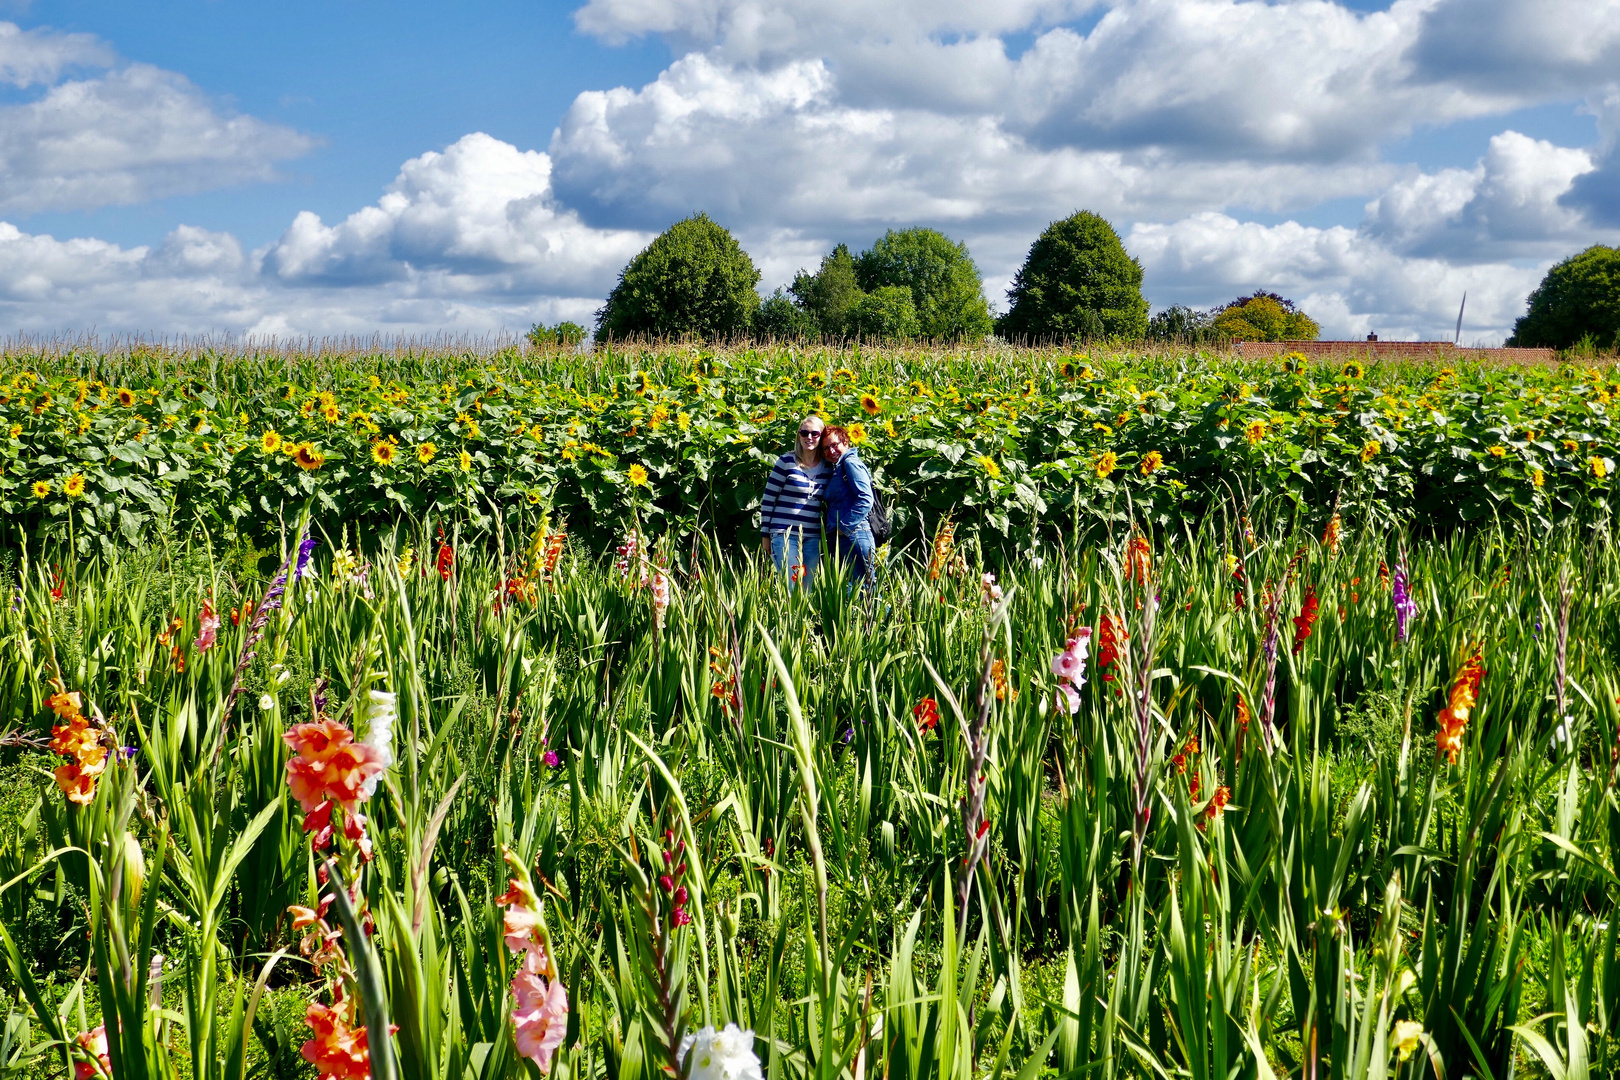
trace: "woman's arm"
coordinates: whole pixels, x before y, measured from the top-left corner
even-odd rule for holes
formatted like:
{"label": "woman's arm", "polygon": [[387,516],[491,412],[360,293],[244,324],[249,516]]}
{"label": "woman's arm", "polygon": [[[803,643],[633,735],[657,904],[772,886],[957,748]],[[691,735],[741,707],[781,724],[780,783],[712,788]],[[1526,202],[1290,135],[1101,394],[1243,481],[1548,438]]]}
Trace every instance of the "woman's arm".
{"label": "woman's arm", "polygon": [[779,458],[768,477],[760,509],[761,518],[760,531],[762,535],[769,535],[769,524],[774,514],[779,496],[787,480],[787,473]]}
{"label": "woman's arm", "polygon": [[858,456],[848,456],[845,460],[844,472],[851,499],[849,504],[839,514],[838,529],[846,532],[855,528],[865,521],[875,503],[870,473]]}

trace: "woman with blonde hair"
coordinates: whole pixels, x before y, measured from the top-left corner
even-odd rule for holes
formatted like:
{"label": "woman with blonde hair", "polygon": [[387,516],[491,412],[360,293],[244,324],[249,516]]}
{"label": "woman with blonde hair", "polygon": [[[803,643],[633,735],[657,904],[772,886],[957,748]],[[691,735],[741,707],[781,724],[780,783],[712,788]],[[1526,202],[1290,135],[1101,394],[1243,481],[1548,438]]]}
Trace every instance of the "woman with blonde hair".
{"label": "woman with blonde hair", "polygon": [[820,556],[822,498],[832,467],[824,458],[822,442],[825,425],[821,418],[812,414],[800,420],[794,449],[778,458],[767,480],[760,511],[760,525],[764,550],[770,555],[778,572],[786,572],[793,581],[808,589]]}

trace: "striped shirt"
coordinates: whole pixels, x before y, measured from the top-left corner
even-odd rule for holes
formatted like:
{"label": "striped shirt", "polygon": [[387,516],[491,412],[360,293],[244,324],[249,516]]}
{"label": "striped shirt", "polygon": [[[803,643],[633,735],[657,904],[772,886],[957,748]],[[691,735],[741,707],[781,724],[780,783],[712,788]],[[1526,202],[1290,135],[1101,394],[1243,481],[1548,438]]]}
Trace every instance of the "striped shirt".
{"label": "striped shirt", "polygon": [[821,462],[807,470],[799,464],[795,454],[787,452],[778,459],[769,475],[761,505],[761,532],[766,534],[800,528],[806,533],[820,533],[822,514],[822,496],[833,469],[827,462]]}

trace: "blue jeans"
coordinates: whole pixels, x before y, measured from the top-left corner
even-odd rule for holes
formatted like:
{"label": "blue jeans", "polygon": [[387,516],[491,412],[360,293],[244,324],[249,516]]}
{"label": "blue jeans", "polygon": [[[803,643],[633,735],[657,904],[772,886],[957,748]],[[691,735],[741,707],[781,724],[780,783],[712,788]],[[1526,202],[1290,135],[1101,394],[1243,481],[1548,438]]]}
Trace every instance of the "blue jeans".
{"label": "blue jeans", "polygon": [[800,568],[797,584],[806,590],[810,587],[816,568],[819,563],[821,538],[819,530],[814,532],[795,530],[790,532],[778,531],[769,534],[772,558],[778,572],[787,574],[792,582],[795,568]]}
{"label": "blue jeans", "polygon": [[875,590],[876,582],[875,542],[869,526],[864,522],[847,533],[838,531],[832,535],[832,553],[835,558],[850,561],[852,580],[860,580],[868,594]]}

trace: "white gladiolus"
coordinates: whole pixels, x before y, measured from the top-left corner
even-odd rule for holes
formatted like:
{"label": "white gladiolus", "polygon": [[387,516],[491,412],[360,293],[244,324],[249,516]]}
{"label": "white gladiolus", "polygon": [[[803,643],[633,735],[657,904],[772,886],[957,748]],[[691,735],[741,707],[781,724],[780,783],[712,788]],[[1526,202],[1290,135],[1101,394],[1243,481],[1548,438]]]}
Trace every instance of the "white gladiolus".
{"label": "white gladiolus", "polygon": [[727,1024],[723,1031],[718,1031],[710,1025],[682,1040],[679,1056],[686,1062],[688,1080],[763,1080],[761,1065],[753,1050],[754,1038],[752,1032],[739,1029],[735,1024]]}
{"label": "white gladiolus", "polygon": [[[394,762],[392,750],[393,731],[397,718],[395,693],[371,689],[369,693],[368,731],[363,743],[376,752],[386,771]],[[382,773],[378,772],[367,778],[362,787],[361,792],[363,798],[369,799],[374,793]]]}
{"label": "white gladiolus", "polygon": [[276,702],[274,696],[266,691],[258,700],[258,705],[261,711],[267,712],[272,710],[276,707]]}

